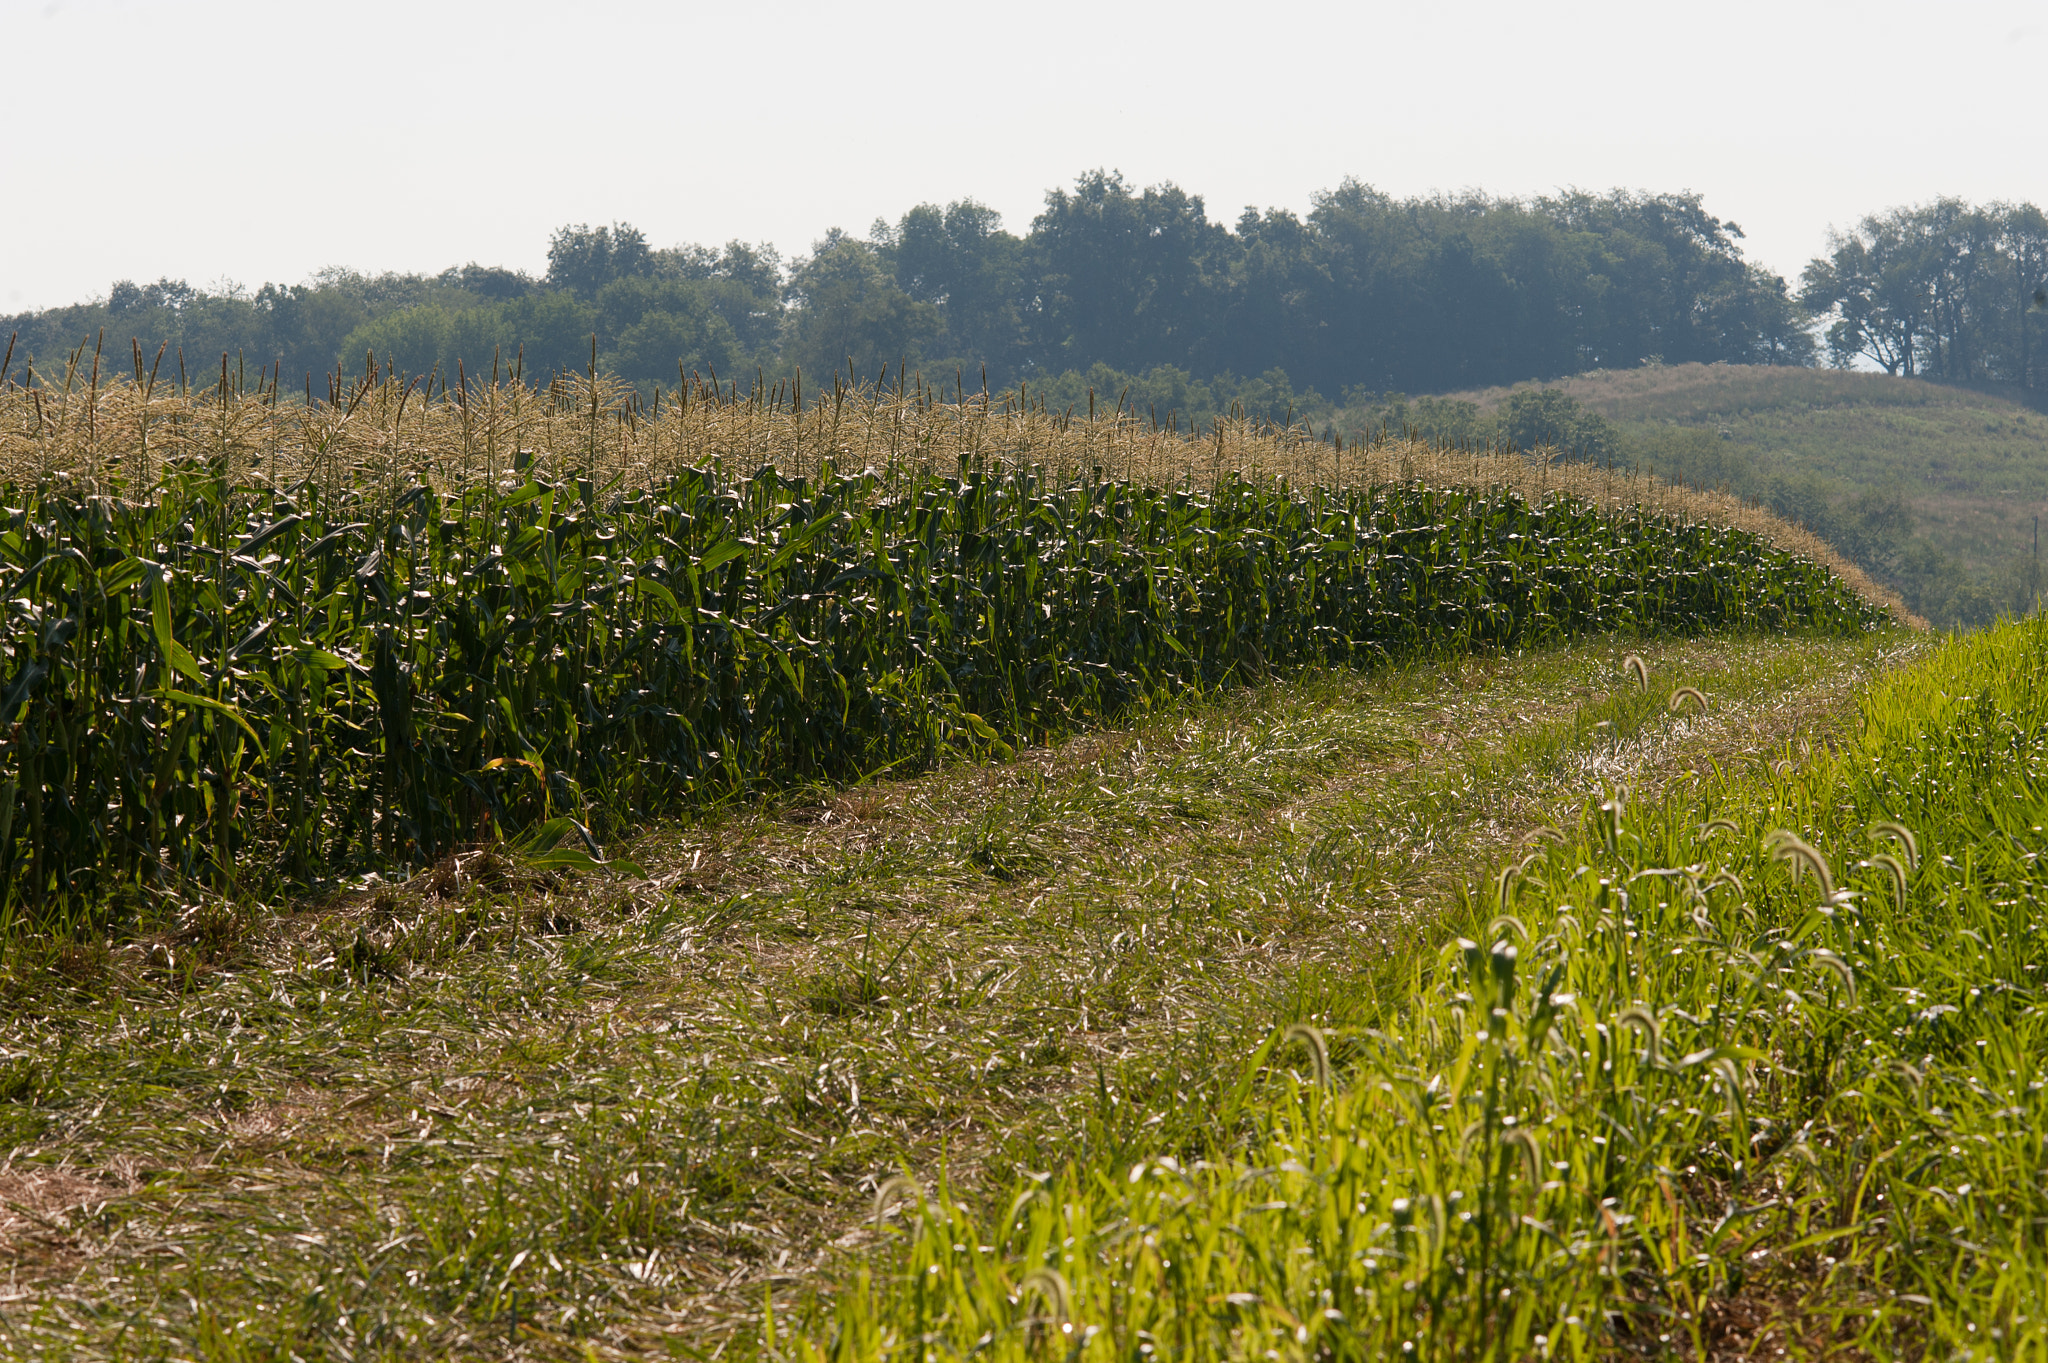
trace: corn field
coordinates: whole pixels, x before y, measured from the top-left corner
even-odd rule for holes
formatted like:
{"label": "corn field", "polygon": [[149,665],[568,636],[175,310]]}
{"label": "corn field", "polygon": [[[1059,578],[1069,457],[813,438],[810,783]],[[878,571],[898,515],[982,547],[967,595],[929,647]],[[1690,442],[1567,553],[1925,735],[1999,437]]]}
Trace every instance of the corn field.
{"label": "corn field", "polygon": [[1188,437],[1108,412],[1094,417],[923,389],[682,386],[648,404],[598,375],[533,390],[503,375],[445,383],[378,376],[284,397],[223,365],[216,384],[167,379],[138,352],[131,372],[109,378],[100,359],[0,384],[0,563],[8,574],[0,710],[0,912],[10,926],[134,922],[196,893],[262,894],[372,869],[428,864],[460,847],[511,835],[577,860],[635,820],[778,783],[849,780],[953,752],[988,754],[1268,669],[1527,644],[1578,632],[1875,626],[1886,605],[1814,543],[1731,502],[1494,451],[1445,451],[1391,439],[1361,450],[1238,422]]}

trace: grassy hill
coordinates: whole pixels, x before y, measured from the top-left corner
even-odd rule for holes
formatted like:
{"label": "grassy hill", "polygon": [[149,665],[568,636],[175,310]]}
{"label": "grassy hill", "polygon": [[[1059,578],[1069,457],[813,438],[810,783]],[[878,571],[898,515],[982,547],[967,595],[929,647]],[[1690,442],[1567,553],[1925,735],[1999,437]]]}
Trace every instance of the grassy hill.
{"label": "grassy hill", "polygon": [[[1812,528],[1900,590],[1914,608],[1938,623],[1978,624],[2032,599],[2029,574],[2034,518],[2048,507],[2048,417],[2009,397],[1876,374],[1744,366],[1690,364],[1581,375],[1552,386],[1614,425],[1625,457],[1663,473],[1734,491]],[[1498,388],[1450,395],[1486,415],[1501,407],[1511,390]]]}

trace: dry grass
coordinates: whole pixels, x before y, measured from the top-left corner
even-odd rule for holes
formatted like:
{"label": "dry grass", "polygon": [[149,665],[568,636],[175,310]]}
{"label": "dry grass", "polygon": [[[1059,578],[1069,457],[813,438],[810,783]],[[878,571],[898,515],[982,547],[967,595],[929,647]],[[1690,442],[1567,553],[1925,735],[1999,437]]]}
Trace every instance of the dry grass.
{"label": "dry grass", "polygon": [[1028,393],[949,404],[930,391],[837,389],[810,397],[781,386],[748,394],[695,382],[649,404],[608,376],[559,380],[544,391],[506,382],[437,388],[433,378],[406,383],[372,376],[311,403],[271,390],[246,390],[225,370],[214,388],[192,388],[125,374],[111,378],[79,355],[63,377],[0,386],[0,482],[66,478],[131,497],[174,468],[197,468],[251,484],[384,485],[396,496],[417,482],[448,489],[536,470],[591,479],[600,487],[652,486],[682,467],[720,466],[749,470],[769,462],[791,475],[813,474],[828,461],[837,469],[976,466],[1038,467],[1056,479],[1099,474],[1154,486],[1205,485],[1232,475],[1304,486],[1369,486],[1418,480],[1437,486],[1509,487],[1533,501],[1564,494],[1597,505],[1738,528],[1831,569],[1861,595],[1904,616],[1902,603],[1816,536],[1736,497],[1510,450],[1456,450],[1392,437],[1349,448],[1317,439],[1306,429],[1224,421],[1207,434],[1182,434],[1121,413],[1092,418],[1035,406]]}
{"label": "dry grass", "polygon": [[2014,401],[1922,380],[1857,371],[1721,364],[1686,363],[1621,370],[1597,370],[1544,384],[1524,383],[1449,394],[1491,412],[1517,388],[1555,387],[1608,419],[1695,421],[1712,415],[1783,408],[1803,409],[1844,404],[1913,407],[1959,406],[2004,410],[2016,416],[2026,410]]}

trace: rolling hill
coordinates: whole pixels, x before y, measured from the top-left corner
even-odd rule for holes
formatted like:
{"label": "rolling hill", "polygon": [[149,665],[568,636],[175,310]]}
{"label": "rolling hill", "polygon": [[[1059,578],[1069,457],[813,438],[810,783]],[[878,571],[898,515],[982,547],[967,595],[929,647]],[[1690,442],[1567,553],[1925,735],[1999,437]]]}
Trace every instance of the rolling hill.
{"label": "rolling hill", "polygon": [[[2030,572],[2035,518],[2048,508],[2048,416],[2013,397],[1879,374],[1753,366],[1687,364],[1585,374],[1550,385],[1614,425],[1622,455],[1659,473],[1739,493],[1815,530],[1899,590],[1916,610],[1940,624],[1976,624],[2029,603],[2039,588]],[[1497,388],[1448,395],[1487,414],[1499,408],[1513,389]]]}

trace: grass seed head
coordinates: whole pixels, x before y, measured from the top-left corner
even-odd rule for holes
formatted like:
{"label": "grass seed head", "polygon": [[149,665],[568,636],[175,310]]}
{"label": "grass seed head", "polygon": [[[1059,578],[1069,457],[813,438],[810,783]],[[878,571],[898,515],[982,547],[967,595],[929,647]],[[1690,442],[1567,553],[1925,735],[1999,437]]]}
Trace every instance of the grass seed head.
{"label": "grass seed head", "polygon": [[1681,710],[1688,699],[1696,704],[1703,715],[1709,710],[1707,699],[1702,692],[1692,686],[1684,686],[1672,691],[1669,701],[1669,708],[1673,711]]}
{"label": "grass seed head", "polygon": [[1646,1062],[1654,1066],[1657,1062],[1662,1039],[1662,1027],[1654,1013],[1639,1005],[1626,1008],[1616,1017],[1616,1027],[1627,1027],[1636,1030],[1644,1037]]}
{"label": "grass seed head", "polygon": [[1913,832],[1903,824],[1892,821],[1881,821],[1872,825],[1870,832],[1874,838],[1889,838],[1897,841],[1904,850],[1906,870],[1917,870],[1919,859],[1917,839]]}
{"label": "grass seed head", "polygon": [[1831,900],[1835,892],[1835,885],[1830,867],[1822,854],[1809,843],[1791,830],[1782,828],[1772,832],[1765,840],[1765,847],[1772,859],[1785,861],[1790,867],[1795,880],[1803,873],[1812,876],[1819,886],[1823,900]]}
{"label": "grass seed head", "polygon": [[1330,1087],[1332,1075],[1327,1042],[1323,1032],[1315,1026],[1304,1023],[1294,1023],[1282,1034],[1281,1043],[1284,1047],[1299,1040],[1308,1053],[1316,1086],[1326,1089]]}
{"label": "grass seed head", "polygon": [[1808,953],[1809,959],[1832,974],[1842,986],[1850,1004],[1854,1005],[1856,1001],[1856,981],[1854,971],[1844,959],[1830,949],[1816,948]]}
{"label": "grass seed head", "polygon": [[883,1228],[884,1219],[890,1210],[900,1203],[922,1204],[925,1193],[917,1180],[907,1174],[897,1174],[883,1181],[877,1187],[873,1202],[872,1218],[878,1232]]}
{"label": "grass seed head", "polygon": [[1018,1284],[1017,1298],[1020,1303],[1026,1294],[1036,1295],[1043,1304],[1045,1313],[1054,1324],[1065,1324],[1071,1320],[1073,1294],[1067,1279],[1057,1269],[1041,1266],[1026,1274]]}
{"label": "grass seed head", "polygon": [[1877,853],[1871,857],[1862,865],[1885,872],[1892,891],[1893,902],[1896,907],[1904,907],[1908,885],[1908,871],[1899,859],[1888,853]]}

